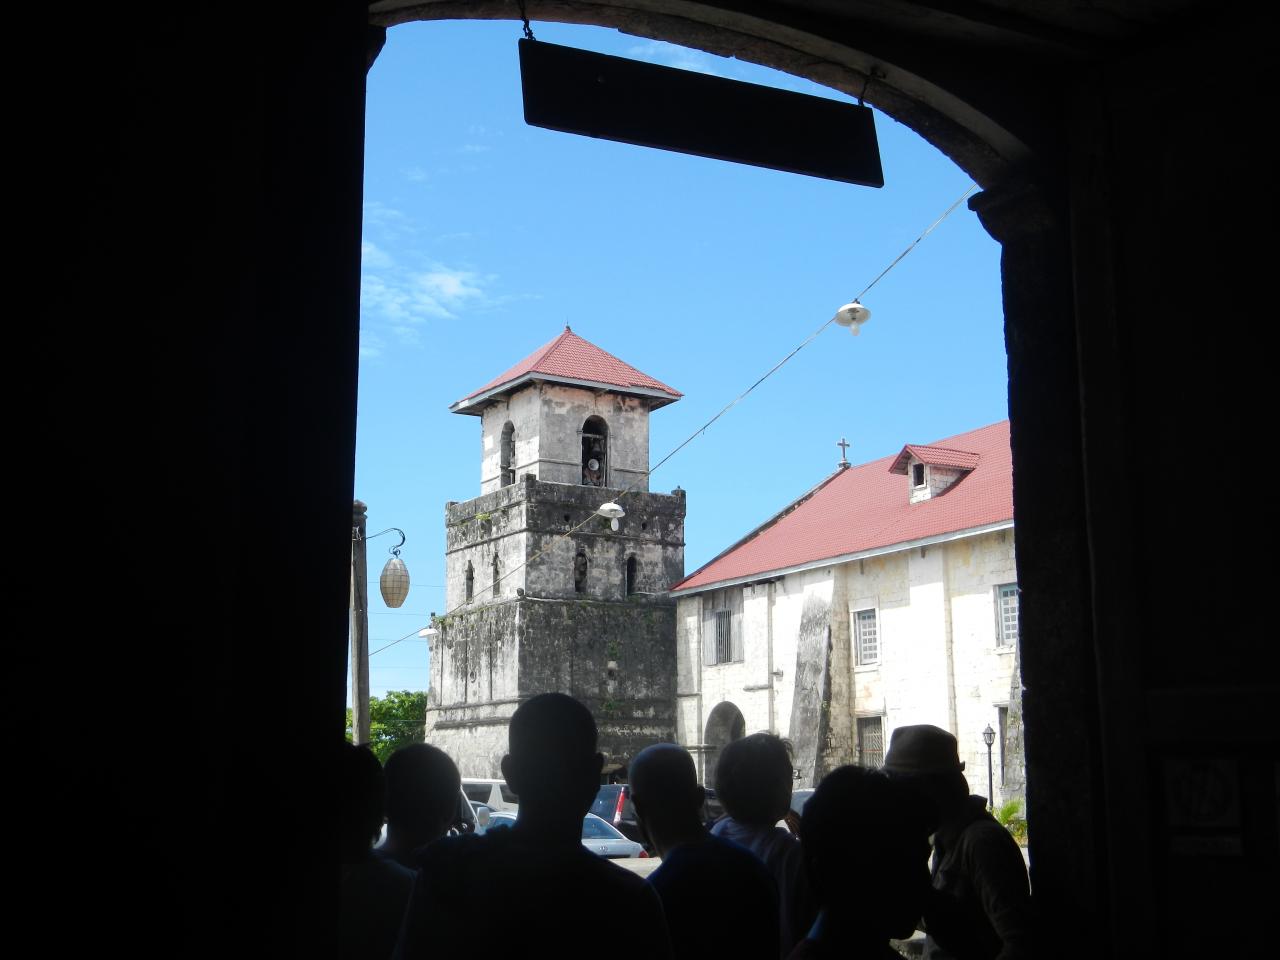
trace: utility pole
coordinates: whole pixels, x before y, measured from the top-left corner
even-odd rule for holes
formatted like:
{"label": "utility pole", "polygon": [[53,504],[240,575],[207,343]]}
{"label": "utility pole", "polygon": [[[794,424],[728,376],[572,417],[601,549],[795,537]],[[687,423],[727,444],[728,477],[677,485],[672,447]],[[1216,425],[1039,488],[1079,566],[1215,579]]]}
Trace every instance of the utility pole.
{"label": "utility pole", "polygon": [[367,531],[366,504],[356,499],[353,504],[351,584],[351,664],[350,668],[353,742],[357,744],[368,743],[370,736],[369,687],[368,609],[366,535]]}

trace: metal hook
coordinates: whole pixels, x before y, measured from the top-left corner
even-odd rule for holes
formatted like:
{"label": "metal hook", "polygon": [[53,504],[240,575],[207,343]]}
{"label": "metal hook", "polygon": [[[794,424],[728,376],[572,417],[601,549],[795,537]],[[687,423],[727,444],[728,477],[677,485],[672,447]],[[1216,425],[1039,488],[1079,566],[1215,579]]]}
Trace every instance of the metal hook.
{"label": "metal hook", "polygon": [[400,535],[400,542],[388,550],[394,556],[399,557],[400,553],[400,548],[404,545],[406,538],[404,531],[399,528],[394,527],[390,527],[371,535],[366,536],[366,541],[393,531]]}

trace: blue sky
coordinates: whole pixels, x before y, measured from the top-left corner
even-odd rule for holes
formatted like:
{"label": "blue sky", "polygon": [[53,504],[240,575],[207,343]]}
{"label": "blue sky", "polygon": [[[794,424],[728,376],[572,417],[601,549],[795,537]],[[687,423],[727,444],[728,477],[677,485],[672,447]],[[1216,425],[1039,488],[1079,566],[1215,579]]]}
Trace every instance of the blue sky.
{"label": "blue sky", "polygon": [[[798,344],[871,280],[970,186],[963,172],[911,130],[876,113],[886,186],[876,190],[547,131],[523,123],[515,22],[437,22],[395,26],[368,79],[361,356],[356,495],[369,505],[370,533],[395,525],[408,534],[402,554],[414,582],[404,607],[389,612],[371,585],[370,647],[373,651],[423,626],[431,610],[444,613],[444,503],[479,495],[479,420],[450,414],[447,407],[557,335],[568,322],[583,337],[686,394],[651,419],[651,461],[655,463]],[[1006,418],[1007,378],[998,267],[999,247],[962,206],[864,299],[873,316],[857,339],[834,325],[743,402],[653,475],[652,490],[687,490],[686,570],[690,572],[830,473],[840,457],[836,441],[848,437],[850,461],[858,463]],[[538,39],[839,99],[850,98],[783,73],[602,29],[534,23]],[[427,688],[427,644],[414,637],[370,658],[370,692]],[[388,534],[369,543],[369,570],[374,580],[396,538]]]}

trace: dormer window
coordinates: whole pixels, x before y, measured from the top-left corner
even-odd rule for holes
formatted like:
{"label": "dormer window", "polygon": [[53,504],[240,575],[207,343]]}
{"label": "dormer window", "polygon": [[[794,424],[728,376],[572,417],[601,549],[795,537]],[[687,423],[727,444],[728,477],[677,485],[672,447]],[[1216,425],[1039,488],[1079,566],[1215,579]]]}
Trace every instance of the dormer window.
{"label": "dormer window", "polygon": [[906,445],[890,466],[890,472],[907,476],[909,480],[908,497],[910,503],[915,504],[941,496],[950,488],[960,482],[978,466],[979,456],[973,452],[936,446]]}

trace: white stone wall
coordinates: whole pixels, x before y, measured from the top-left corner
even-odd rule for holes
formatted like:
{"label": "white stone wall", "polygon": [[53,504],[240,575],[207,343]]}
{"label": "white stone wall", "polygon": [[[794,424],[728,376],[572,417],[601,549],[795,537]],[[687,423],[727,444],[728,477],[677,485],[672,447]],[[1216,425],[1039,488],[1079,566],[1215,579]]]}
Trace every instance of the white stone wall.
{"label": "white stone wall", "polygon": [[501,486],[501,439],[504,425],[510,421],[514,427],[515,455],[512,461],[512,468],[517,479],[527,473],[538,474],[540,415],[539,392],[536,387],[529,387],[518,392],[507,399],[497,401],[485,408],[481,416],[481,494],[490,493]]}
{"label": "white stone wall", "polygon": [[[956,733],[973,792],[986,795],[987,756],[981,733],[987,724],[999,733],[998,706],[1008,704],[1014,663],[1013,647],[997,647],[997,586],[1017,582],[1011,529],[847,563],[841,569],[851,621],[859,610],[875,609],[880,655],[875,663],[857,663],[856,631],[849,630],[854,716],[884,716],[885,746],[897,725],[931,723]],[[692,749],[702,744],[710,711],[726,700],[742,710],[747,733],[770,729],[795,739],[789,727],[795,695],[795,659],[802,612],[808,597],[831,601],[834,567],[790,574],[773,583],[743,586],[744,662],[702,666],[702,593],[679,598],[677,618],[679,690],[699,694],[681,699],[679,740]],[[999,741],[993,751],[996,801],[1001,801]],[[773,667],[784,675],[769,677],[770,649]],[[770,710],[769,682],[772,678],[773,702]]]}
{"label": "white stone wall", "polygon": [[538,477],[546,481],[577,484],[581,482],[581,430],[588,417],[599,416],[607,424],[609,432],[605,486],[648,491],[646,474],[649,460],[649,402],[636,398],[553,384],[545,384],[540,387],[542,393]]}
{"label": "white stone wall", "polygon": [[968,472],[960,469],[929,464],[924,464],[924,486],[914,486],[915,466],[921,462],[915,457],[909,459],[907,467],[907,480],[909,501],[914,504],[940,495],[961,479]]}
{"label": "white stone wall", "polygon": [[501,486],[501,435],[506,422],[513,423],[516,449],[512,467],[517,478],[527,473],[545,482],[576,484],[581,483],[581,429],[590,416],[603,418],[609,429],[606,486],[646,491],[649,450],[649,400],[549,383],[534,383],[485,408],[481,417],[481,493],[490,493]]}

